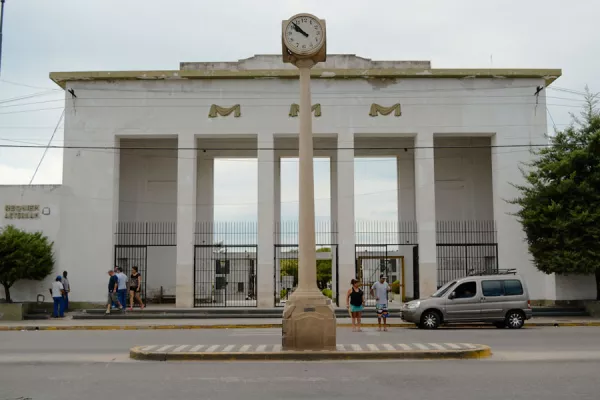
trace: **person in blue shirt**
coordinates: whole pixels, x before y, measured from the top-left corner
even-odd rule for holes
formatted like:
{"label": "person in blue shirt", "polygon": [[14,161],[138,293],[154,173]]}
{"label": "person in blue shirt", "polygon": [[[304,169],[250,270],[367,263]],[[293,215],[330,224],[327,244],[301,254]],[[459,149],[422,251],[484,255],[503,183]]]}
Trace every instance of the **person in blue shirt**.
{"label": "person in blue shirt", "polygon": [[118,279],[113,270],[108,271],[109,276],[108,289],[107,305],[107,309],[105,314],[110,315],[111,305],[114,301],[117,305],[119,310],[123,311],[123,305],[119,302],[118,295]]}
{"label": "person in blue shirt", "polygon": [[53,298],[53,318],[64,318],[64,298],[65,292],[64,287],[62,283],[62,276],[58,275],[52,285],[50,292]]}

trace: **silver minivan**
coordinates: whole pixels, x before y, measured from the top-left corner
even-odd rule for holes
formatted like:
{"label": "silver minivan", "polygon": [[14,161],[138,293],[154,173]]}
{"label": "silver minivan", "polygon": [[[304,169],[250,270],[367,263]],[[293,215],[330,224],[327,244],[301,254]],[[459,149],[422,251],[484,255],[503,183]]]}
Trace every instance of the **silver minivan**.
{"label": "silver minivan", "polygon": [[434,329],[443,324],[459,323],[488,322],[500,328],[520,329],[526,321],[532,317],[532,311],[526,283],[514,270],[506,270],[505,272],[492,275],[469,276],[449,282],[440,288],[429,298],[411,301],[403,305],[401,312],[402,319],[416,324],[423,329]]}

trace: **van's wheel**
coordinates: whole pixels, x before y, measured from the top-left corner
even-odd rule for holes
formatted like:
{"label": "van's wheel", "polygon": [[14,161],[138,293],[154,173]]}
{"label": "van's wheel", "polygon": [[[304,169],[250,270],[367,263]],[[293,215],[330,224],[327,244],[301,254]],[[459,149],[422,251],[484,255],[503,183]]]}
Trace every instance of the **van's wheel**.
{"label": "van's wheel", "polygon": [[506,322],[504,321],[500,322],[496,322],[495,321],[494,326],[499,329],[503,329],[506,328]]}
{"label": "van's wheel", "polygon": [[441,322],[441,318],[437,312],[433,311],[427,311],[422,315],[421,319],[420,328],[425,329],[434,329],[438,328]]}
{"label": "van's wheel", "polygon": [[522,328],[525,322],[525,317],[523,311],[514,310],[507,313],[506,320],[506,326],[511,329],[518,329]]}

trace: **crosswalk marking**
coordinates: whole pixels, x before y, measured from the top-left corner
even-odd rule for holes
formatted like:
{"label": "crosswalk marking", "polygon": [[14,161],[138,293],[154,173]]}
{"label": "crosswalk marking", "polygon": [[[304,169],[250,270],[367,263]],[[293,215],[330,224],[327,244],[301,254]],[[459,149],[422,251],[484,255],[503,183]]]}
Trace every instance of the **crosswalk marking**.
{"label": "crosswalk marking", "polygon": [[337,344],[336,347],[337,350],[340,351],[345,351],[345,346],[341,344]]}
{"label": "crosswalk marking", "polygon": [[388,344],[382,344],[382,345],[386,350],[390,351],[394,351],[395,349],[392,345]]}
{"label": "crosswalk marking", "polygon": [[468,348],[469,349],[474,349],[477,347],[473,345],[468,343],[461,343],[460,345]]}
{"label": "crosswalk marking", "polygon": [[257,345],[256,351],[258,352],[262,352],[266,350],[266,345],[259,345],[258,347]]}
{"label": "crosswalk marking", "polygon": [[149,351],[159,346],[157,345],[149,345],[151,346],[147,346],[143,348],[142,347],[142,351]]}
{"label": "crosswalk marking", "polygon": [[250,349],[251,345],[245,345],[241,346],[241,347],[239,351],[242,352],[246,352]]}
{"label": "crosswalk marking", "polygon": [[161,352],[165,351],[170,348],[176,346],[174,345],[166,345],[164,346],[163,346],[156,350],[157,352]]}
{"label": "crosswalk marking", "polygon": [[428,343],[428,345],[438,350],[445,350],[447,349],[443,346],[439,344],[435,343]]}
{"label": "crosswalk marking", "polygon": [[219,345],[215,345],[208,347],[206,350],[206,352],[213,352],[221,346]]}
{"label": "crosswalk marking", "polygon": [[459,345],[452,343],[446,343],[444,344],[452,349],[460,349],[461,347]]}
{"label": "crosswalk marking", "polygon": [[189,346],[187,345],[182,345],[177,347],[172,351],[175,352],[180,352],[187,347]]}
{"label": "crosswalk marking", "polygon": [[362,349],[360,345],[356,344],[352,344],[352,346],[351,344],[352,350],[357,351],[362,351]]}
{"label": "crosswalk marking", "polygon": [[197,345],[193,347],[188,351],[191,352],[196,352],[200,350],[206,346],[204,345]]}
{"label": "crosswalk marking", "polygon": [[422,350],[429,350],[429,348],[423,344],[419,343],[413,343],[414,346]]}
{"label": "crosswalk marking", "polygon": [[224,347],[222,351],[225,352],[229,352],[236,346],[234,345],[229,345],[225,347]]}
{"label": "crosswalk marking", "polygon": [[273,352],[281,352],[282,346],[283,345],[274,345],[273,348]]}
{"label": "crosswalk marking", "polygon": [[374,344],[367,344],[367,348],[368,346],[369,350],[374,351],[379,351],[379,348]]}
{"label": "crosswalk marking", "polygon": [[397,344],[397,346],[401,348],[403,350],[407,351],[411,350],[411,347],[409,345],[405,344]]}

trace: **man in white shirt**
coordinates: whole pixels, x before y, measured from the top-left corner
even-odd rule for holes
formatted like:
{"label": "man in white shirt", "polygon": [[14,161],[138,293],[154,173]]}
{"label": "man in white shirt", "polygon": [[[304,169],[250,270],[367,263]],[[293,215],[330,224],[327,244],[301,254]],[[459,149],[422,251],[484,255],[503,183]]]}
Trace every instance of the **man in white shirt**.
{"label": "man in white shirt", "polygon": [[384,331],[387,331],[388,303],[388,294],[391,290],[390,285],[386,281],[386,277],[382,274],[379,281],[374,283],[370,290],[371,296],[375,295],[376,299],[376,305],[378,321],[378,331],[381,331],[381,323],[383,318]]}
{"label": "man in white shirt", "polygon": [[64,293],[65,295],[64,287],[62,283],[62,277],[59,275],[52,284],[50,291],[54,302],[53,309],[53,318],[64,318]]}
{"label": "man in white shirt", "polygon": [[117,267],[118,288],[117,293],[117,294],[119,301],[123,307],[123,309],[125,309],[127,293],[127,285],[128,279],[127,275],[124,274],[122,269],[121,267]]}

